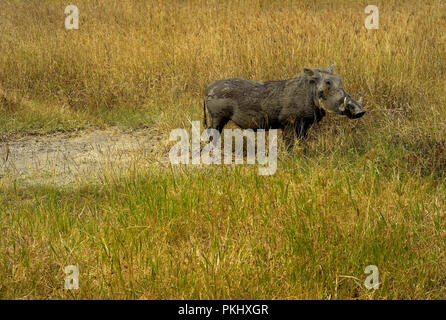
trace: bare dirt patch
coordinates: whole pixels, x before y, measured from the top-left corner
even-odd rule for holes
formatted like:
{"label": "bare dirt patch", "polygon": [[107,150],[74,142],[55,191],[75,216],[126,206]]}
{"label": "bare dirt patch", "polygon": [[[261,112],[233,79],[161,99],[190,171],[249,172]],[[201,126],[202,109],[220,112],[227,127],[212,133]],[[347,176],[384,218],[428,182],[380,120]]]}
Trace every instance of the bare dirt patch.
{"label": "bare dirt patch", "polygon": [[93,180],[102,177],[106,172],[127,171],[136,166],[143,166],[155,163],[166,164],[168,159],[163,141],[167,141],[159,131],[152,129],[140,129],[129,131],[123,131],[116,128],[112,128],[104,130],[90,130],[75,134],[58,134],[47,136],[30,136],[2,142],[0,146],[0,181],[4,183],[18,179],[32,184],[39,183],[53,183],[59,185],[71,184],[75,182]]}

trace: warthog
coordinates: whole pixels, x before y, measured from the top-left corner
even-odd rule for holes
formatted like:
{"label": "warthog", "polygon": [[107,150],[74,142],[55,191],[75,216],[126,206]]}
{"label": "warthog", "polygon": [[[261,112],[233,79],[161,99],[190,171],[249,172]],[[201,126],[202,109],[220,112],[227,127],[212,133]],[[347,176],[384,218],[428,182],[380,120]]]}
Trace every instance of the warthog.
{"label": "warthog", "polygon": [[293,78],[286,80],[259,82],[235,78],[214,81],[205,91],[204,106],[204,126],[208,128],[206,113],[207,108],[210,118],[210,128],[218,130],[220,133],[230,119],[242,129],[283,129],[283,136],[287,149],[293,146],[295,136],[299,139],[307,138],[307,132],[311,125],[320,121],[325,116],[326,111],[346,116],[352,119],[361,118],[364,114],[362,98],[358,101],[354,100],[344,89],[339,75],[334,73],[333,65],[327,68],[304,68],[303,72]]}

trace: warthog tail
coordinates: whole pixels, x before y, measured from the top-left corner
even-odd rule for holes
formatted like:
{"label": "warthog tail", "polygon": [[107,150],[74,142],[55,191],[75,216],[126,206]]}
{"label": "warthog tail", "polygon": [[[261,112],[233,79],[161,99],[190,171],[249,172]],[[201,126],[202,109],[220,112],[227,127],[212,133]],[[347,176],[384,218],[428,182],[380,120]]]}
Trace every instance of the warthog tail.
{"label": "warthog tail", "polygon": [[205,128],[208,128],[207,120],[206,111],[206,103],[204,100],[203,107],[203,124]]}

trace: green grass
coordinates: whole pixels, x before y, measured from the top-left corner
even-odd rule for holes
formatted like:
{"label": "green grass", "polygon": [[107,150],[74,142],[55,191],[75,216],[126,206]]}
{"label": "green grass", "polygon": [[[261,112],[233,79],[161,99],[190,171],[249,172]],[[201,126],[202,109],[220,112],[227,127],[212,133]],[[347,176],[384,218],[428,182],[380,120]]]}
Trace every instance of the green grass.
{"label": "green grass", "polygon": [[[415,176],[404,170],[386,167],[357,153],[333,158],[301,158],[281,159],[276,175],[266,177],[258,176],[255,167],[184,168],[183,172],[151,169],[119,178],[110,177],[100,184],[65,190],[53,187],[9,188],[1,193],[2,236],[0,242],[3,257],[0,267],[0,298],[93,298],[156,299],[175,298],[220,299],[335,298],[422,299],[444,298],[446,293],[444,267],[446,260],[444,250],[446,221],[444,213],[446,188],[444,181],[432,176]],[[63,290],[64,266],[74,264],[80,268],[80,291]],[[364,268],[370,264],[378,266],[380,273],[380,289],[369,291],[363,285],[365,279]]]}

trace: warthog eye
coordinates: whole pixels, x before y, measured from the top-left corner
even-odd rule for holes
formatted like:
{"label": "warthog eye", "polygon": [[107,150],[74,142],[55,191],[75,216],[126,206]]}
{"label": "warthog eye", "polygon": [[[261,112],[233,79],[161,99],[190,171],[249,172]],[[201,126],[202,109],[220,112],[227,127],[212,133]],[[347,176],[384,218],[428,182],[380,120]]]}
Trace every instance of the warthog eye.
{"label": "warthog eye", "polygon": [[332,84],[332,81],[330,80],[325,80],[325,85],[329,88],[331,88]]}

